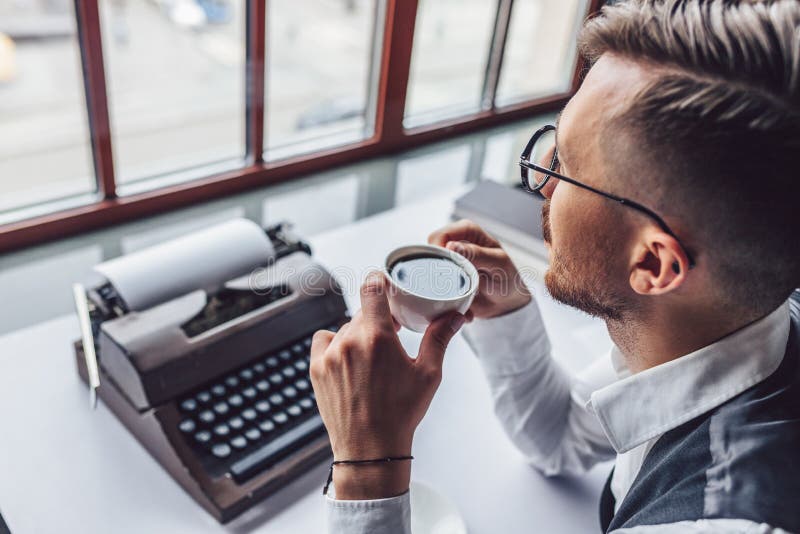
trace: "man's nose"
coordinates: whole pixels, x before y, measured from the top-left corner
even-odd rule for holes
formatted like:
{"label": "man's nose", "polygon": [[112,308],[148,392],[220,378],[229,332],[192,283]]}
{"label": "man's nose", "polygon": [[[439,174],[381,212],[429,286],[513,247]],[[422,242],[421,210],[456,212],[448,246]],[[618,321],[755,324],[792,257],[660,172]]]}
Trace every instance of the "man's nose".
{"label": "man's nose", "polygon": [[545,185],[540,190],[540,192],[545,198],[550,199],[555,189],[559,182],[557,178],[551,176],[547,181]]}

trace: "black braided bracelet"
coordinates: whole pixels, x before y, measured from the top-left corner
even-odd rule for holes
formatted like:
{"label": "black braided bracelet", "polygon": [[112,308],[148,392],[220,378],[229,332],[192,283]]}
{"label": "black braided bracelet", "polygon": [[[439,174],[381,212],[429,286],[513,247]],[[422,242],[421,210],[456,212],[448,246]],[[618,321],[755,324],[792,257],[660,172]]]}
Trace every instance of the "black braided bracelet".
{"label": "black braided bracelet", "polygon": [[333,469],[335,465],[340,465],[344,464],[349,465],[355,465],[381,463],[399,461],[414,460],[413,456],[409,455],[407,456],[388,457],[373,459],[351,460],[336,460],[331,463],[327,479],[322,491],[323,495],[327,495],[328,489],[332,481],[333,475]]}

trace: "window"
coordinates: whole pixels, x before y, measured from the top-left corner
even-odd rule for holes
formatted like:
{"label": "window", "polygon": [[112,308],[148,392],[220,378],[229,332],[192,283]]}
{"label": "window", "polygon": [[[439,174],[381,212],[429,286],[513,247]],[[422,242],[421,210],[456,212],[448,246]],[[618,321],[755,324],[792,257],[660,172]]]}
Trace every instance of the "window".
{"label": "window", "polygon": [[[467,180],[470,155],[470,147],[466,145],[460,145],[447,150],[440,150],[432,154],[413,155],[399,163],[397,173],[397,187],[395,199],[395,205],[401,205],[431,197],[444,191],[448,191]],[[420,187],[421,180],[425,182],[425,187]]]}
{"label": "window", "polygon": [[230,160],[236,160],[231,166],[241,166],[245,154],[244,97],[244,1],[154,2],[115,0],[100,0],[101,26],[111,125],[113,136],[115,176],[119,184],[128,184],[134,181]]}
{"label": "window", "polygon": [[481,103],[483,82],[486,68],[497,1],[481,0],[419,0],[419,4],[415,31],[404,125],[411,127],[477,111]]}
{"label": "window", "polygon": [[[0,252],[281,181],[330,171],[344,164],[385,155],[557,108],[569,97],[577,70],[575,35],[583,17],[603,4],[598,0],[154,0],[21,0],[0,3]],[[469,155],[465,180],[476,180],[483,158]],[[412,197],[400,182],[395,197],[401,204]],[[279,213],[269,205],[269,218]]]}
{"label": "window", "polygon": [[266,115],[265,124],[266,159],[270,160],[326,147],[341,145],[364,139],[372,135],[372,110],[369,95],[376,90],[373,61],[376,30],[383,3],[377,0],[320,1],[316,0],[271,0],[267,7]]}
{"label": "window", "polygon": [[3,2],[0,6],[0,212],[95,191],[88,124],[75,19],[71,2]]}
{"label": "window", "polygon": [[314,180],[314,184],[302,189],[292,189],[268,196],[263,203],[263,225],[269,225],[290,221],[294,231],[306,238],[356,220],[359,183],[360,178],[357,174],[335,175],[327,174]]}
{"label": "window", "polygon": [[497,104],[502,105],[568,90],[571,83],[576,61],[576,37],[581,18],[578,14],[585,13],[585,0],[514,0],[509,30],[497,93]]}

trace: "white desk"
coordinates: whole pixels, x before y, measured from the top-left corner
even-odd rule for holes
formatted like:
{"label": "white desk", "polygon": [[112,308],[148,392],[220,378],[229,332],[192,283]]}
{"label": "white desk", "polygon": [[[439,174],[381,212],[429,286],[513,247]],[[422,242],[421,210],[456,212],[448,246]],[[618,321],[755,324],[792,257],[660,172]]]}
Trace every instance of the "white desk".
{"label": "white desk", "polygon": [[[101,403],[96,412],[88,410],[88,396],[75,371],[71,343],[78,335],[77,321],[70,315],[0,338],[0,494],[0,511],[13,533],[150,533],[247,532],[270,533],[319,533],[324,531],[324,506],[320,490],[327,468],[323,465],[229,525],[220,526],[184,493]],[[570,533],[598,531],[597,501],[609,466],[600,466],[582,479],[546,479],[524,463],[493,416],[489,393],[478,363],[460,335],[451,344],[446,358],[443,382],[415,438],[413,478],[426,482],[448,495],[460,509],[471,533]],[[358,308],[357,286],[369,266],[378,266],[390,248],[402,244],[424,241],[430,231],[448,222],[453,194],[394,210],[321,235],[311,241],[317,258],[334,270],[346,289],[351,310]],[[552,302],[538,285],[534,288],[553,342],[556,357],[571,371],[582,367],[610,346],[603,324]],[[415,353],[420,337],[403,330],[400,335],[406,348]]]}

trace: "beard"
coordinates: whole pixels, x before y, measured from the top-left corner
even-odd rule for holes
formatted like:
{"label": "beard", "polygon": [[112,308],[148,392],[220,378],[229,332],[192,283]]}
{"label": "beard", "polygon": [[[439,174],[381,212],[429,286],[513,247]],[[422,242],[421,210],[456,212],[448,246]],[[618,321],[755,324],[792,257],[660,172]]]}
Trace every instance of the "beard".
{"label": "beard", "polygon": [[[590,315],[609,321],[621,321],[632,306],[614,290],[610,274],[612,270],[610,260],[618,249],[615,244],[598,236],[581,240],[582,251],[578,251],[572,256],[558,254],[552,245],[549,212],[550,202],[548,198],[542,206],[542,222],[543,238],[550,247],[550,266],[544,277],[545,286],[553,299],[576,308]],[[578,247],[567,247],[568,252]]]}

